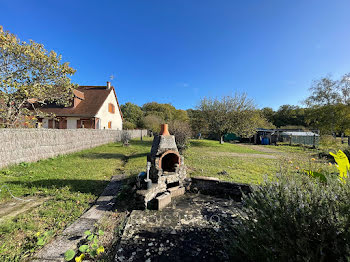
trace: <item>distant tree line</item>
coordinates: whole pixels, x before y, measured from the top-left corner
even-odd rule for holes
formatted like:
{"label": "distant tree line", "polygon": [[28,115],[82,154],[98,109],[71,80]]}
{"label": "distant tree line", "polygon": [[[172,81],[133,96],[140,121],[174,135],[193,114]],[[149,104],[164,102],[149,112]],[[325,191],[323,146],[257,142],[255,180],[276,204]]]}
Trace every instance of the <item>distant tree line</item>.
{"label": "distant tree line", "polygon": [[127,103],[121,107],[125,119],[124,126],[127,129],[138,128],[146,128],[155,132],[159,132],[161,123],[169,123],[171,127],[177,126],[178,127],[185,125],[187,132],[194,136],[210,137],[222,140],[223,136],[227,133],[234,133],[239,136],[244,137],[251,137],[255,132],[257,128],[275,128],[320,130],[322,134],[327,134],[350,135],[350,73],[343,76],[337,81],[328,76],[315,80],[309,90],[310,94],[303,102],[303,106],[287,105],[283,105],[277,110],[267,107],[262,109],[258,109],[252,100],[248,98],[246,94],[237,94],[220,98],[203,98],[195,109],[181,110],[177,109],[170,104],[160,104],[156,102],[146,103],[141,107],[131,103]]}
{"label": "distant tree line", "polygon": [[142,107],[129,102],[121,106],[121,108],[124,118],[124,129],[142,128],[146,128],[156,133],[160,131],[160,123],[169,123],[170,132],[176,135],[176,139],[186,142],[190,136],[198,136],[216,138],[223,142],[223,136],[227,133],[234,133],[242,137],[251,137],[256,131],[257,127],[272,128],[274,127],[263,115],[261,111],[257,109],[253,101],[244,94],[237,93],[233,96],[227,96],[220,99],[205,98],[201,100],[196,109],[190,109],[186,111],[177,109],[170,104],[161,104],[154,102],[144,104]]}
{"label": "distant tree line", "polygon": [[289,105],[283,105],[276,111],[268,107],[262,109],[261,112],[267,120],[277,127],[284,128],[319,129],[323,135],[324,134],[350,135],[350,73],[343,76],[338,80],[335,80],[328,76],[315,80],[309,90],[311,94],[303,101],[304,107]]}

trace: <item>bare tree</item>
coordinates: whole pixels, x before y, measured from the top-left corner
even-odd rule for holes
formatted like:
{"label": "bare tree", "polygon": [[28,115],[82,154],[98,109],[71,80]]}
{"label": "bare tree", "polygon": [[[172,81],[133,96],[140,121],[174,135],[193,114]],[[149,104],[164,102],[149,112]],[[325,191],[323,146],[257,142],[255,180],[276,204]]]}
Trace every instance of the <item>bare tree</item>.
{"label": "bare tree", "polygon": [[346,105],[350,105],[350,73],[348,73],[344,75],[339,82],[338,87],[339,93],[340,91],[341,98],[341,102]]}

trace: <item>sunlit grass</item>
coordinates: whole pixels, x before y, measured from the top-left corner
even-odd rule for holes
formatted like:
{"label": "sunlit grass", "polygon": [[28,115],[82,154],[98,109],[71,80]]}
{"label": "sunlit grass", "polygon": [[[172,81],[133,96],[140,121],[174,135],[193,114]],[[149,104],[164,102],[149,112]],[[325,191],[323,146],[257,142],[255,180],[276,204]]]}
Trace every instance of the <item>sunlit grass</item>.
{"label": "sunlit grass", "polygon": [[[134,140],[129,147],[123,147],[121,143],[112,143],[76,153],[39,161],[35,163],[23,163],[0,170],[0,186],[6,184],[15,196],[24,198],[39,197],[47,197],[52,198],[38,207],[0,223],[0,261],[17,261],[29,256],[38,248],[35,234],[39,232],[50,231],[57,234],[83,214],[93,201],[100,195],[112,176],[124,173],[128,175],[135,175],[146,166],[146,157],[144,153],[150,150],[151,141],[147,138],[145,142]],[[0,193],[0,202],[4,207],[11,196],[7,191],[3,190]]]}
{"label": "sunlit grass", "polygon": [[[102,192],[112,175],[124,174],[128,176],[134,176],[146,169],[147,154],[151,151],[152,138],[145,138],[144,141],[132,140],[129,146],[125,147],[120,143],[113,143],[76,153],[40,161],[35,163],[23,163],[0,170],[0,185],[6,184],[15,196],[24,198],[37,197],[46,197],[51,198],[40,206],[6,221],[0,224],[0,261],[17,261],[31,255],[38,247],[36,243],[36,233],[50,230],[56,235],[83,214]],[[272,176],[279,172],[290,171],[298,172],[304,169],[335,171],[335,167],[319,159],[313,160],[316,151],[312,150],[286,146],[270,147],[281,153],[276,153],[276,159],[264,159],[262,155],[270,155],[275,153],[260,152],[258,148],[227,143],[220,145],[218,141],[204,140],[191,140],[190,148],[184,154],[189,176],[205,176],[216,177],[222,180],[244,183],[260,183],[265,175]],[[10,194],[3,189],[0,193],[0,204],[5,205],[11,198]]]}

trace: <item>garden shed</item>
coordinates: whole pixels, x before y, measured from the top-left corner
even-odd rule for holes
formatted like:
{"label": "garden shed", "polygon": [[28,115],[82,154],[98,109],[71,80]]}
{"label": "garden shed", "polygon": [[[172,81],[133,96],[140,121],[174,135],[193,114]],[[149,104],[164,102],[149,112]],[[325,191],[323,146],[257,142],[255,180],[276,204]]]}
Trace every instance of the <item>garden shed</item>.
{"label": "garden shed", "polygon": [[295,131],[291,132],[282,132],[280,135],[283,141],[284,142],[288,142],[291,144],[298,144],[312,146],[318,146],[319,142],[319,135],[313,132],[309,131]]}

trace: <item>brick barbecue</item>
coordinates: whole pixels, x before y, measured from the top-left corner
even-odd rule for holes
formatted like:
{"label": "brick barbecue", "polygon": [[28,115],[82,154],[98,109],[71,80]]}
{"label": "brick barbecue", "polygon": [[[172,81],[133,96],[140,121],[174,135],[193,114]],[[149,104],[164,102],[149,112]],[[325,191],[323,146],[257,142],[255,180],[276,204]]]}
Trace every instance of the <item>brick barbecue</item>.
{"label": "brick barbecue", "polygon": [[161,209],[171,202],[171,198],[185,193],[185,189],[183,184],[186,177],[186,168],[184,164],[184,158],[179,153],[175,141],[175,137],[169,133],[167,124],[162,124],[160,135],[156,135],[154,138],[151,150],[147,157],[147,172],[140,173],[138,177],[138,187],[141,189],[137,191],[137,196],[141,206],[151,209]]}

